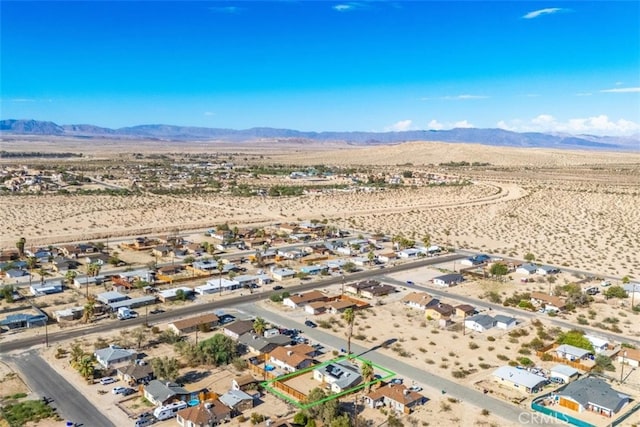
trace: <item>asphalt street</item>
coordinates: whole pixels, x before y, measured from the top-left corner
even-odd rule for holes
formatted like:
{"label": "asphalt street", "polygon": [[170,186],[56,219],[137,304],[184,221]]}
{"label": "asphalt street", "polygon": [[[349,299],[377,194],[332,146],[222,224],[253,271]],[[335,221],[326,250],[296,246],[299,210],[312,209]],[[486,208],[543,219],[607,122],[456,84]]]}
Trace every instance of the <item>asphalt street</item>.
{"label": "asphalt street", "polygon": [[76,388],[49,366],[49,364],[35,351],[29,351],[20,354],[11,356],[5,355],[2,359],[14,365],[21,371],[21,376],[32,391],[42,397],[44,396],[53,399],[52,406],[56,408],[58,413],[63,419],[73,421],[79,426],[94,427],[115,427],[113,423],[96,409]]}
{"label": "asphalt street", "polygon": [[[352,342],[352,352],[379,365],[392,370],[400,377],[413,380],[421,384],[433,387],[437,390],[445,390],[446,395],[488,410],[492,413],[504,419],[513,421],[525,418],[531,424],[557,425],[547,418],[543,419],[521,414],[531,414],[530,410],[526,408],[520,408],[506,402],[494,398],[481,392],[424,370],[425,367],[416,366],[378,352],[377,347],[366,348]],[[247,304],[237,307],[240,311],[252,316],[259,316],[271,322],[288,327],[295,327],[304,331],[303,335],[314,342],[318,342],[329,348],[340,349],[346,348],[346,338],[341,338],[323,331],[318,328],[309,328],[304,325],[304,316],[298,317],[286,317],[252,304]],[[292,323],[299,323],[299,327]]]}

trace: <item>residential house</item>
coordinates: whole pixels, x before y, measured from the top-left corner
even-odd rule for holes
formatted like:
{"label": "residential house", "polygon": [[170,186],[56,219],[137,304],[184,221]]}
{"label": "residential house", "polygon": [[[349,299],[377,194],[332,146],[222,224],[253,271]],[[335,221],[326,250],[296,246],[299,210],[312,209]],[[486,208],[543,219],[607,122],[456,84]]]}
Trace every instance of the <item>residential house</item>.
{"label": "residential house", "polygon": [[309,367],[314,363],[312,355],[315,350],[310,346],[303,344],[298,344],[300,345],[285,347],[277,347],[269,353],[269,359],[270,363],[287,372],[292,372]]}
{"label": "residential house", "polygon": [[57,322],[70,321],[81,319],[83,315],[84,311],[84,306],[77,306],[75,307],[71,307],[61,310],[57,310],[52,313]]}
{"label": "residential house", "polygon": [[326,302],[322,301],[317,301],[308,304],[304,306],[304,311],[309,314],[314,315],[325,313],[327,309]]}
{"label": "residential house", "polygon": [[418,249],[414,248],[408,248],[397,252],[398,257],[404,259],[415,258],[422,252]]}
{"label": "residential house", "polygon": [[525,263],[516,268],[515,272],[519,274],[527,275],[531,275],[536,273],[538,269],[538,266],[534,264],[529,263]]}
{"label": "residential house", "polygon": [[339,314],[350,308],[352,309],[356,309],[358,305],[354,302],[349,300],[335,300],[330,302],[326,303],[326,310],[333,314]]}
{"label": "residential house", "polygon": [[320,291],[314,290],[303,294],[293,295],[288,297],[283,300],[283,305],[293,308],[299,308],[304,306],[310,303],[318,301],[327,301],[328,297]]}
{"label": "residential house", "polygon": [[438,303],[437,305],[433,305],[428,307],[425,311],[425,317],[428,319],[433,319],[437,320],[444,319],[449,319],[453,315],[454,309],[451,305],[444,303]]}
{"label": "residential house", "polygon": [[498,315],[494,316],[495,326],[500,329],[504,329],[506,330],[511,329],[516,326],[517,322],[518,321],[514,318],[509,316],[501,315]]}
{"label": "residential house", "polygon": [[541,265],[537,267],[536,272],[537,274],[542,275],[547,275],[556,274],[560,272],[558,268],[550,266],[542,265]]}
{"label": "residential house", "polygon": [[338,393],[358,385],[363,379],[360,373],[359,367],[345,361],[344,361],[323,365],[313,370],[313,376],[314,380],[330,385],[331,392]]}
{"label": "residential house", "polygon": [[568,383],[578,378],[581,372],[577,369],[564,364],[558,364],[550,369],[550,377],[563,379],[564,383]]}
{"label": "residential house", "polygon": [[640,350],[638,349],[627,348],[623,347],[617,354],[617,361],[624,364],[637,368],[640,367]]}
{"label": "residential house", "polygon": [[416,309],[422,310],[426,310],[429,306],[438,304],[439,300],[434,298],[430,295],[426,293],[422,292],[412,292],[403,297],[402,302],[407,306]]}
{"label": "residential house", "polygon": [[103,276],[88,276],[82,275],[84,276],[76,276],[73,281],[73,285],[78,289],[82,289],[90,286],[94,286],[102,284],[105,279]]}
{"label": "residential house", "polygon": [[70,259],[66,258],[58,257],[53,259],[52,264],[52,269],[56,272],[62,274],[66,274],[70,270],[76,270],[79,265],[79,263],[75,260]]}
{"label": "residential house", "polygon": [[235,340],[239,339],[241,335],[253,331],[253,320],[238,320],[233,322],[226,325],[223,329],[223,334],[232,338]]}
{"label": "residential house", "polygon": [[218,293],[222,290],[225,291],[229,291],[241,288],[240,284],[234,280],[229,280],[225,278],[218,277],[214,279],[207,281],[205,285],[201,285],[194,288],[195,293],[202,295],[206,295],[211,294]]}
{"label": "residential house", "polygon": [[609,347],[609,343],[608,340],[604,339],[591,335],[586,334],[588,335],[584,335],[584,336],[593,346],[595,354],[599,354],[607,351]]}
{"label": "residential house", "polygon": [[245,374],[240,376],[239,376],[232,379],[232,383],[231,388],[232,390],[251,391],[256,388],[260,381],[256,380],[251,374]]}
{"label": "residential house", "polygon": [[30,290],[33,296],[40,296],[63,292],[63,279],[54,279],[39,283],[35,283],[30,286]]}
{"label": "residential house", "polygon": [[395,259],[396,259],[397,256],[395,252],[389,252],[391,253],[386,253],[380,254],[377,256],[377,260],[383,263],[388,263]]}
{"label": "residential house", "polygon": [[581,348],[566,344],[562,344],[554,350],[558,357],[566,359],[572,361],[577,361],[587,359],[592,353],[591,351]]}
{"label": "residential house", "polygon": [[493,328],[495,325],[495,321],[493,317],[489,315],[483,314],[479,314],[469,317],[464,320],[464,327],[482,333],[489,329]]}
{"label": "residential house", "polygon": [[17,279],[17,278],[29,276],[29,272],[25,270],[16,268],[12,268],[5,271],[4,273],[6,278],[13,278]]}
{"label": "residential house", "polygon": [[233,415],[241,413],[244,411],[252,409],[254,405],[254,398],[249,394],[243,391],[239,390],[230,390],[224,394],[219,397],[220,402],[226,406],[231,409]]}
{"label": "residential house", "polygon": [[455,316],[464,318],[472,316],[476,313],[476,308],[468,304],[461,304],[455,307]]}
{"label": "residential house", "polygon": [[563,299],[559,297],[551,295],[541,292],[532,292],[530,296],[531,302],[535,305],[544,307],[545,311],[563,311],[566,305]]}
{"label": "residential house", "polygon": [[136,359],[137,355],[137,351],[122,348],[115,345],[111,345],[108,347],[96,350],[94,353],[97,362],[106,369],[113,367],[114,365],[124,363]]}
{"label": "residential house", "polygon": [[572,382],[563,388],[556,391],[558,405],[580,413],[587,411],[593,412],[607,417],[611,417],[621,411],[631,400],[630,396],[624,394],[615,390],[607,383],[603,380],[595,377],[588,377]]}
{"label": "residential house", "polygon": [[119,367],[116,372],[117,377],[127,384],[131,385],[146,384],[155,378],[152,366],[147,363],[133,363]]}
{"label": "residential house", "polygon": [[396,288],[394,286],[386,284],[381,284],[365,288],[361,289],[359,296],[370,299],[377,297],[385,296],[390,294],[396,292]]}
{"label": "residential house", "polygon": [[132,309],[148,305],[154,304],[158,301],[155,295],[151,295],[149,296],[145,296],[123,300],[117,302],[109,303],[108,306],[110,310],[115,312],[121,307],[126,307]]}
{"label": "residential house", "polygon": [[144,397],[153,404],[157,406],[165,405],[176,400],[188,401],[194,393],[190,392],[177,384],[172,382],[157,380],[151,380],[144,388]]}
{"label": "residential house", "polygon": [[194,294],[194,290],[192,288],[184,287],[175,287],[177,288],[168,289],[158,292],[157,297],[161,302],[165,302],[172,301],[178,299],[179,295],[182,294],[186,297],[190,297]]}
{"label": "residential house", "polygon": [[202,402],[195,406],[188,407],[179,411],[176,416],[177,424],[183,427],[212,427],[227,422],[231,420],[231,409],[217,399]]}
{"label": "residential house", "polygon": [[546,378],[523,369],[519,369],[511,366],[502,366],[493,372],[493,377],[497,382],[519,390],[524,393],[535,393],[542,389],[546,383]]}
{"label": "residential house", "polygon": [[296,273],[296,271],[291,269],[285,268],[275,268],[271,270],[272,278],[273,276],[274,280],[281,281],[295,277]]}
{"label": "residential house", "polygon": [[106,305],[129,299],[129,297],[119,292],[110,291],[108,292],[101,293],[96,296],[96,300]]}
{"label": "residential house", "polygon": [[199,329],[210,330],[218,324],[219,320],[218,316],[212,313],[205,314],[176,321],[169,324],[169,328],[179,335],[189,333]]}
{"label": "residential house", "polygon": [[312,275],[319,275],[323,272],[327,271],[328,270],[328,266],[324,265],[308,265],[310,266],[305,266],[300,268],[300,272],[305,274]]}
{"label": "residential house", "polygon": [[156,257],[157,258],[162,258],[168,256],[172,249],[170,246],[164,245],[159,245],[154,247],[151,251],[152,256]]}
{"label": "residential house", "polygon": [[351,294],[360,295],[361,290],[368,288],[374,287],[380,285],[380,282],[376,280],[367,280],[359,282],[351,283],[344,286],[344,291]]}
{"label": "residential house", "polygon": [[251,332],[247,332],[239,337],[238,342],[240,346],[241,346],[250,352],[262,354],[271,352],[277,347],[291,344],[291,337],[280,334],[268,337],[257,335]]}
{"label": "residential house", "polygon": [[423,404],[428,399],[420,393],[408,389],[402,384],[397,384],[389,383],[378,388],[372,391],[364,397],[365,404],[371,408],[376,408],[381,406],[385,406],[392,410],[400,413],[409,414],[414,410],[416,406]]}
{"label": "residential house", "polygon": [[48,320],[48,316],[42,312],[38,314],[24,313],[19,313],[9,314],[0,322],[0,326],[4,326],[10,329],[16,329],[27,328],[40,327],[45,325]]}
{"label": "residential house", "polygon": [[462,282],[464,278],[461,274],[457,273],[451,273],[443,275],[432,278],[435,285],[446,287],[454,286]]}

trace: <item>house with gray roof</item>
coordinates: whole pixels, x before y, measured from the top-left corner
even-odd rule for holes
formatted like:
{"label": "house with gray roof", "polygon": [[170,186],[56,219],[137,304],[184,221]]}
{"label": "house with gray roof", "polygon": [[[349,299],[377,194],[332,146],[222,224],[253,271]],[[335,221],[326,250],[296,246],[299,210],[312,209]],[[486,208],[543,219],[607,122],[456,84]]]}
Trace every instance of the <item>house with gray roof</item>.
{"label": "house with gray roof", "polygon": [[520,274],[531,275],[536,273],[538,269],[538,266],[534,264],[528,263],[524,263],[526,264],[523,264],[517,268],[516,268],[515,272]]}
{"label": "house with gray roof", "polygon": [[126,349],[111,344],[109,347],[103,348],[95,351],[94,354],[98,363],[103,367],[107,369],[117,364],[131,361],[137,357],[137,351]]}
{"label": "house with gray roof", "polygon": [[313,376],[314,380],[324,383],[329,385],[333,393],[338,393],[355,386],[363,380],[358,366],[349,363],[345,361],[342,361],[321,366],[313,371]]}
{"label": "house with gray roof", "polygon": [[465,319],[464,324],[465,328],[473,330],[477,332],[483,332],[494,327],[496,323],[493,317],[489,315],[481,314],[476,315],[472,316]]}
{"label": "house with gray roof", "polygon": [[177,400],[188,401],[192,393],[175,383],[158,380],[152,380],[144,388],[144,397],[155,405],[160,406],[164,405],[172,401]]}
{"label": "house with gray roof", "polygon": [[557,356],[571,361],[576,361],[585,359],[593,353],[588,350],[570,345],[566,344],[562,344],[555,349]]}
{"label": "house with gray roof", "polygon": [[511,366],[502,366],[493,372],[493,377],[498,383],[503,384],[516,389],[524,393],[535,393],[541,389],[546,384],[546,378],[523,369],[519,369]]}
{"label": "house with gray roof", "polygon": [[119,292],[113,291],[109,291],[107,292],[100,293],[95,297],[98,301],[106,305],[129,299],[129,297]]}
{"label": "house with gray roof", "polygon": [[448,274],[442,275],[433,278],[433,283],[439,286],[448,287],[456,285],[464,281],[462,274],[456,273],[452,273]]}
{"label": "house with gray roof", "polygon": [[496,315],[495,317],[494,315],[495,325],[496,327],[502,329],[510,329],[516,326],[517,322],[516,318],[508,316],[502,315]]}
{"label": "house with gray roof", "polygon": [[223,330],[223,334],[235,340],[239,339],[241,335],[253,331],[253,320],[238,320],[224,326]]}
{"label": "house with gray roof", "polygon": [[572,382],[556,392],[558,404],[563,407],[579,412],[590,411],[607,417],[611,417],[619,412],[626,405],[630,402],[630,396],[624,394],[615,390],[607,383],[603,380],[595,377],[588,377]]}
{"label": "house with gray roof", "polygon": [[280,334],[272,336],[267,338],[251,332],[249,332],[240,336],[238,340],[239,345],[254,353],[269,353],[277,347],[291,344],[291,337]]}
{"label": "house with gray roof", "polygon": [[232,389],[227,392],[219,397],[219,401],[231,409],[233,414],[238,414],[245,410],[253,409],[254,403],[254,397],[245,392],[240,390],[234,390]]}
{"label": "house with gray roof", "polygon": [[39,283],[35,283],[30,286],[30,290],[33,296],[38,296],[46,295],[63,292],[63,279],[53,279]]}
{"label": "house with gray roof", "polygon": [[5,326],[9,329],[16,329],[38,327],[44,326],[48,320],[48,316],[42,312],[37,314],[27,313],[16,313],[7,315],[6,318],[0,321],[0,326]]}
{"label": "house with gray roof", "polygon": [[577,378],[580,374],[579,370],[567,365],[563,364],[559,364],[554,366],[554,367],[550,369],[550,376],[553,377],[562,379],[566,384]]}

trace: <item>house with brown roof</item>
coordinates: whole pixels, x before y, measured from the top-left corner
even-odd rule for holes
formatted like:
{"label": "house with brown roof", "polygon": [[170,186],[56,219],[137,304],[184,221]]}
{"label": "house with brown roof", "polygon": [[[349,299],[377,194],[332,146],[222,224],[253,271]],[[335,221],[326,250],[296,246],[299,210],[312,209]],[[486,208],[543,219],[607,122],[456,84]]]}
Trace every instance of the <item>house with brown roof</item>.
{"label": "house with brown roof", "polygon": [[257,385],[260,381],[256,380],[250,373],[248,374],[241,375],[232,379],[232,383],[231,388],[233,390],[239,390],[244,391],[251,390],[255,389]]}
{"label": "house with brown roof", "polygon": [[565,308],[565,303],[563,299],[557,296],[550,295],[542,292],[532,292],[530,296],[530,300],[532,304],[543,307],[547,311],[563,311]]}
{"label": "house with brown roof", "polygon": [[142,364],[138,363],[134,363],[119,367],[117,370],[117,377],[127,384],[131,385],[147,383],[155,378],[152,366],[147,363]]}
{"label": "house with brown roof", "polygon": [[196,406],[188,407],[178,412],[177,415],[176,420],[179,425],[185,427],[211,427],[231,420],[231,409],[217,399],[216,399],[203,402]]}
{"label": "house with brown roof", "polygon": [[472,306],[468,304],[461,304],[455,307],[455,316],[464,318],[466,317],[473,316],[475,313],[475,307]]}
{"label": "house with brown roof", "polygon": [[292,372],[309,367],[314,363],[311,354],[316,350],[306,344],[298,344],[300,345],[285,347],[278,347],[269,353],[269,362],[288,372]]}
{"label": "house with brown roof", "polygon": [[626,364],[636,368],[640,367],[640,349],[627,348],[623,347],[617,354],[617,358],[618,362]]}
{"label": "house with brown roof", "polygon": [[304,309],[306,313],[314,315],[319,314],[326,312],[327,308],[326,302],[322,301],[316,301],[305,305]]}
{"label": "house with brown roof", "polygon": [[308,304],[318,301],[327,301],[328,297],[320,291],[314,290],[303,294],[293,295],[288,297],[283,300],[283,305],[293,308],[303,307]]}
{"label": "house with brown roof", "polygon": [[389,383],[378,388],[372,391],[364,397],[365,404],[372,408],[376,408],[382,406],[387,406],[388,408],[397,412],[408,414],[412,412],[416,406],[423,404],[428,399],[420,393],[408,389],[402,384],[395,384]]}
{"label": "house with brown roof", "polygon": [[411,292],[404,297],[401,301],[407,306],[413,308],[421,310],[426,310],[429,306],[438,304],[439,300],[434,298],[430,295],[426,293],[422,292]]}
{"label": "house with brown roof", "polygon": [[362,281],[348,284],[344,287],[344,292],[359,295],[361,290],[375,286],[380,285],[380,282],[376,280],[366,280]]}
{"label": "house with brown roof", "polygon": [[219,317],[212,313],[205,314],[175,321],[169,324],[169,326],[175,333],[180,335],[193,332],[199,329],[214,328],[219,322]]}
{"label": "house with brown roof", "polygon": [[223,329],[223,334],[232,338],[236,340],[242,335],[248,332],[253,331],[253,320],[238,320],[233,322],[226,325]]}
{"label": "house with brown roof", "polygon": [[386,284],[378,284],[380,285],[369,287],[370,288],[361,289],[360,296],[371,299],[375,297],[379,297],[388,295],[392,293],[396,292],[396,288],[394,286]]}
{"label": "house with brown roof", "polygon": [[448,304],[442,303],[437,303],[439,304],[428,307],[425,311],[425,317],[428,319],[433,319],[437,320],[444,319],[449,319],[453,315],[454,311],[454,307]]}
{"label": "house with brown roof", "polygon": [[343,313],[346,309],[350,308],[354,309],[357,308],[357,304],[355,302],[347,300],[336,300],[326,304],[326,310],[332,314],[336,314]]}

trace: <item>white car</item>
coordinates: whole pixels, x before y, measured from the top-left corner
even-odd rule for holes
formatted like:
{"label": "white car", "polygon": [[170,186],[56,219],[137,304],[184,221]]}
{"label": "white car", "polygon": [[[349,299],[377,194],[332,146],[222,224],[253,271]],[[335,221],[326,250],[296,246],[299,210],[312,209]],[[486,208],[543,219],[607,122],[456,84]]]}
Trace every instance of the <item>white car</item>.
{"label": "white car", "polygon": [[116,382],[116,380],[114,378],[110,377],[104,377],[100,379],[100,384],[105,385],[111,384]]}
{"label": "white car", "polygon": [[120,394],[124,393],[127,389],[126,387],[118,386],[113,388],[112,391],[113,394]]}

